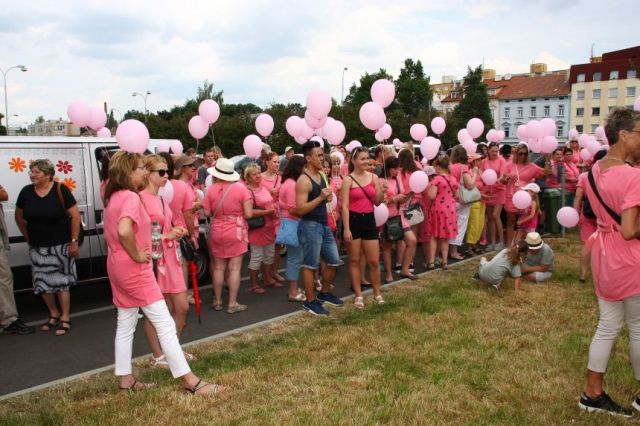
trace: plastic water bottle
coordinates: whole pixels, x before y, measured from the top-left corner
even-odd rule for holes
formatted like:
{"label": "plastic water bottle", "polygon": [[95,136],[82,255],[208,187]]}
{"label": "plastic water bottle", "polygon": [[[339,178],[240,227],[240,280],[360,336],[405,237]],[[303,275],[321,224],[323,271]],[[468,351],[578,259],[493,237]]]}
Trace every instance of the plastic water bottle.
{"label": "plastic water bottle", "polygon": [[152,259],[159,259],[163,257],[162,234],[162,229],[157,221],[153,221],[151,228],[151,255]]}

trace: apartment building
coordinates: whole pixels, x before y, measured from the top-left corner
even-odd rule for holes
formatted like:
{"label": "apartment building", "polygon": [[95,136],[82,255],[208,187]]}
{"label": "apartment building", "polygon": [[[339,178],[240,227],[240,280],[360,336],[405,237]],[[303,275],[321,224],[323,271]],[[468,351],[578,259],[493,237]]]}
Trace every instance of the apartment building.
{"label": "apartment building", "polygon": [[46,120],[42,122],[31,124],[28,127],[28,136],[80,136],[80,129],[71,123],[61,119],[55,120]]}

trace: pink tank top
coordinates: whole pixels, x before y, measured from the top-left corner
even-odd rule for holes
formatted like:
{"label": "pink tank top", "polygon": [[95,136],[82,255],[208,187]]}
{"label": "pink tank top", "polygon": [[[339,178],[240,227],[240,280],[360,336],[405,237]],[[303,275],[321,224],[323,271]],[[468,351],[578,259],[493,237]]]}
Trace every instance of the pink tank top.
{"label": "pink tank top", "polygon": [[375,195],[376,191],[372,176],[368,184],[364,185],[361,187],[354,181],[350,189],[349,196],[349,210],[358,213],[372,213],[374,209],[373,201],[375,200]]}

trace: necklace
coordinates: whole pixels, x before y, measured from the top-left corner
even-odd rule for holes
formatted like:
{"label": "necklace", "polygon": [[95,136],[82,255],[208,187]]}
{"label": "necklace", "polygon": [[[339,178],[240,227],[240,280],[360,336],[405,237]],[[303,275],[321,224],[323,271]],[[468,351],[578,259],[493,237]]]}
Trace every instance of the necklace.
{"label": "necklace", "polygon": [[623,163],[625,163],[625,161],[621,159],[613,157],[611,157],[607,155],[602,158],[604,160],[610,160],[617,161]]}

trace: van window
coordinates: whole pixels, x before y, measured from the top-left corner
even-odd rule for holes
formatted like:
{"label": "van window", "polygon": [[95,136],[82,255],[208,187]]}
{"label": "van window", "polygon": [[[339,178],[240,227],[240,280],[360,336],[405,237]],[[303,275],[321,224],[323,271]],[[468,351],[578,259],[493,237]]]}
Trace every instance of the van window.
{"label": "van window", "polygon": [[107,165],[108,163],[106,159],[111,157],[111,156],[120,149],[118,147],[108,146],[102,146],[104,147],[99,147],[95,149],[95,157],[97,165],[97,168],[99,172],[100,179],[103,180],[103,176],[106,177],[108,171],[106,170],[103,171],[103,167]]}

